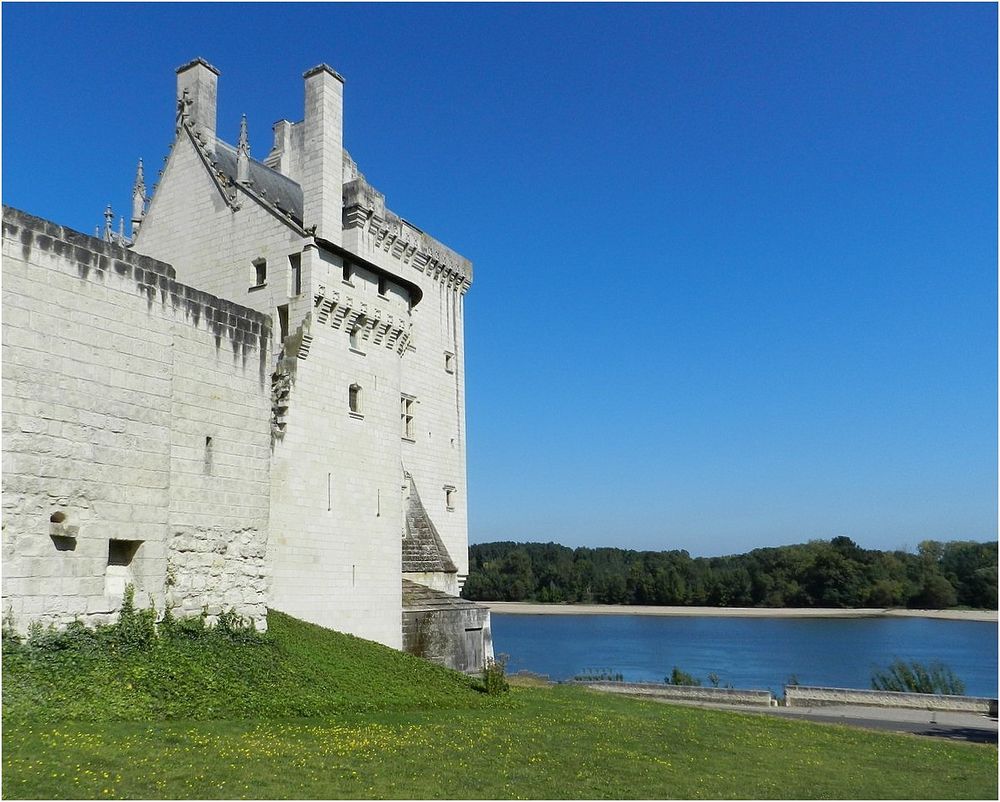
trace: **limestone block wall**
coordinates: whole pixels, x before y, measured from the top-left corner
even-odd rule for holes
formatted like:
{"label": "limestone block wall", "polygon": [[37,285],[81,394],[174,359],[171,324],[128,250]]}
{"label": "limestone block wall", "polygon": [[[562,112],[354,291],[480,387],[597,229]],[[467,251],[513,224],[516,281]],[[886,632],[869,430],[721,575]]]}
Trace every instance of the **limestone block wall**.
{"label": "limestone block wall", "polygon": [[[183,129],[171,148],[163,174],[154,194],[134,247],[136,252],[169,262],[175,268],[178,281],[272,316],[276,336],[280,333],[277,307],[289,304],[289,328],[293,331],[310,308],[308,275],[300,274],[301,293],[294,293],[291,256],[299,255],[303,248],[303,237],[241,190],[234,196],[238,209],[234,209],[207,171],[204,160]],[[259,259],[266,263],[266,281],[258,286],[255,264]]]}
{"label": "limestone block wall", "polygon": [[[466,455],[464,345],[464,294],[467,286],[435,269],[418,270],[416,257],[403,259],[410,251],[395,249],[370,224],[344,228],[344,245],[348,250],[418,285],[424,296],[412,312],[413,328],[412,346],[402,365],[401,392],[414,397],[414,438],[403,443],[402,462],[420,488],[422,500],[459,572],[460,583],[468,574],[468,533]],[[418,234],[416,243],[428,238]]]}
{"label": "limestone block wall", "polygon": [[[349,327],[338,314],[322,315],[322,310],[306,321],[309,329],[296,338],[281,369],[291,375],[283,429],[274,446],[270,553],[274,555],[273,607],[309,621],[400,648],[402,489],[400,458],[400,354],[386,337],[377,343],[370,328],[352,348]],[[350,411],[350,386],[360,388],[359,412]],[[360,301],[339,295],[341,303],[357,311]]]}
{"label": "limestone block wall", "polygon": [[856,705],[961,712],[971,712],[995,715],[997,700],[988,698],[964,696],[908,693],[870,690],[799,686],[785,686],[785,705],[791,707],[804,707],[834,705]]}
{"label": "limestone block wall", "polygon": [[3,610],[23,632],[31,621],[63,624],[78,618],[91,623],[113,619],[126,583],[136,585],[138,604],[171,605],[179,614],[234,608],[263,627],[269,566],[265,552],[269,499],[270,387],[267,348],[271,326],[268,317],[178,283],[170,266],[6,207],[3,211],[3,337],[2,341],[3,433]]}
{"label": "limestone block wall", "polygon": [[463,607],[419,610],[404,609],[402,618],[403,634],[403,649],[409,653],[465,673],[476,673],[482,670],[485,658],[492,658],[493,650],[488,609],[471,605]]}
{"label": "limestone block wall", "polygon": [[735,704],[765,706],[775,706],[776,702],[769,690],[752,690],[691,686],[677,686],[658,683],[594,682],[581,681],[572,684],[581,684],[599,691],[625,694],[635,696],[651,696],[657,698],[707,702],[722,704]]}

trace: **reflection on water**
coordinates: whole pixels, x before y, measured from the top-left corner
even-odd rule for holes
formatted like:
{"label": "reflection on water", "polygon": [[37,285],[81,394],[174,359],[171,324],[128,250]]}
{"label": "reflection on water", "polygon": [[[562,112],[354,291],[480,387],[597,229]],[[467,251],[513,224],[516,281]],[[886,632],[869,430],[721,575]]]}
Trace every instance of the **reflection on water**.
{"label": "reflection on water", "polygon": [[895,657],[923,662],[941,661],[966,683],[966,694],[997,697],[997,623],[905,618],[834,619],[774,619],[575,615],[566,616],[492,614],[492,623],[495,652],[510,654],[509,671],[527,670],[548,675],[554,680],[569,679],[587,669],[610,669],[633,681],[662,681],[675,665],[705,682],[708,673],[716,673],[724,686],[770,689],[778,694],[792,675],[801,684],[868,689],[873,669],[887,666]]}

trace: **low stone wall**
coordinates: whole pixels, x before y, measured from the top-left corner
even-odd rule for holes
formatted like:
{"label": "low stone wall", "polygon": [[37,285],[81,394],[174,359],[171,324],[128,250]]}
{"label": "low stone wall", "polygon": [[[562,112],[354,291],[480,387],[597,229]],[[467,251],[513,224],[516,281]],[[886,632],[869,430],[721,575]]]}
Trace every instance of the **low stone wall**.
{"label": "low stone wall", "polygon": [[981,697],[908,693],[872,690],[848,689],[805,686],[785,686],[785,704],[789,707],[810,707],[834,705],[854,705],[962,712],[970,712],[997,715],[997,700]]}
{"label": "low stone wall", "polygon": [[776,703],[769,690],[753,690],[690,686],[678,686],[659,683],[635,683],[606,681],[600,682],[574,681],[574,683],[605,692],[620,693],[635,696],[649,696],[659,698],[727,704],[749,705],[769,707]]}

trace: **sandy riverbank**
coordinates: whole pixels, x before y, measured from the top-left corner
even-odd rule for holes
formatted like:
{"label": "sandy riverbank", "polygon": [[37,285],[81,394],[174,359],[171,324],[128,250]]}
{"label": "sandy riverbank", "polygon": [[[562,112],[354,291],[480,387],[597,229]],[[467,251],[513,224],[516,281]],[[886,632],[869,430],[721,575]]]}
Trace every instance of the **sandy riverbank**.
{"label": "sandy riverbank", "polygon": [[502,614],[549,615],[630,615],[698,617],[796,618],[855,618],[878,617],[914,617],[969,621],[998,622],[998,611],[962,610],[924,610],[865,608],[850,609],[832,608],[743,608],[599,605],[587,604],[568,605],[562,604],[541,604],[518,602],[479,602],[495,612]]}

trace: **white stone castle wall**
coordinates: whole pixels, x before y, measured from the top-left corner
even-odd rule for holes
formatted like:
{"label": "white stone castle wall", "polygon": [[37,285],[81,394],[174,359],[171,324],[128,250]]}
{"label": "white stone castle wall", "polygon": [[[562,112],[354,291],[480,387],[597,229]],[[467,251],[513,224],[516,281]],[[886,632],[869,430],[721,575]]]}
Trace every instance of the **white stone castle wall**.
{"label": "white stone castle wall", "polygon": [[[413,347],[403,359],[401,391],[417,398],[414,423],[416,432],[413,442],[402,443],[402,462],[413,476],[422,500],[463,580],[468,572],[468,537],[466,455],[463,293],[377,247],[373,238],[360,229],[352,228],[344,231],[345,248],[420,286],[425,295],[413,312]],[[454,373],[446,372],[445,352],[455,354]],[[445,487],[454,487],[452,510],[447,508]]]}
{"label": "white stone castle wall", "polygon": [[[264,548],[268,522],[270,385],[259,344],[269,336],[267,318],[173,282],[170,267],[6,208],[3,227],[3,610],[23,632],[31,621],[63,624],[78,618],[92,623],[111,619],[118,608],[123,575],[109,578],[109,539],[141,542],[126,576],[138,587],[137,602],[190,613],[234,608],[263,628],[268,574]],[[211,464],[206,466],[206,437],[212,437]]]}
{"label": "white stone castle wall", "polygon": [[[399,460],[399,355],[383,346],[361,341],[361,354],[350,351],[348,331],[313,322],[310,329],[313,339],[306,359],[294,358],[294,377],[284,435],[275,445],[273,475],[272,537],[270,549],[274,556],[273,606],[298,617],[400,648],[402,476]],[[362,418],[351,414],[348,403],[349,386],[356,383],[362,388]]]}
{"label": "white stone castle wall", "polygon": [[[207,172],[200,156],[186,134],[182,132],[175,142],[134,246],[136,252],[166,261],[174,267],[179,281],[271,316],[276,339],[278,334],[277,307],[289,303],[289,326],[293,331],[310,308],[308,277],[303,275],[301,296],[293,296],[289,255],[301,253],[304,239],[284,223],[239,190],[237,196],[240,208],[234,213]],[[267,283],[257,288],[254,262],[265,258],[267,265]]]}

